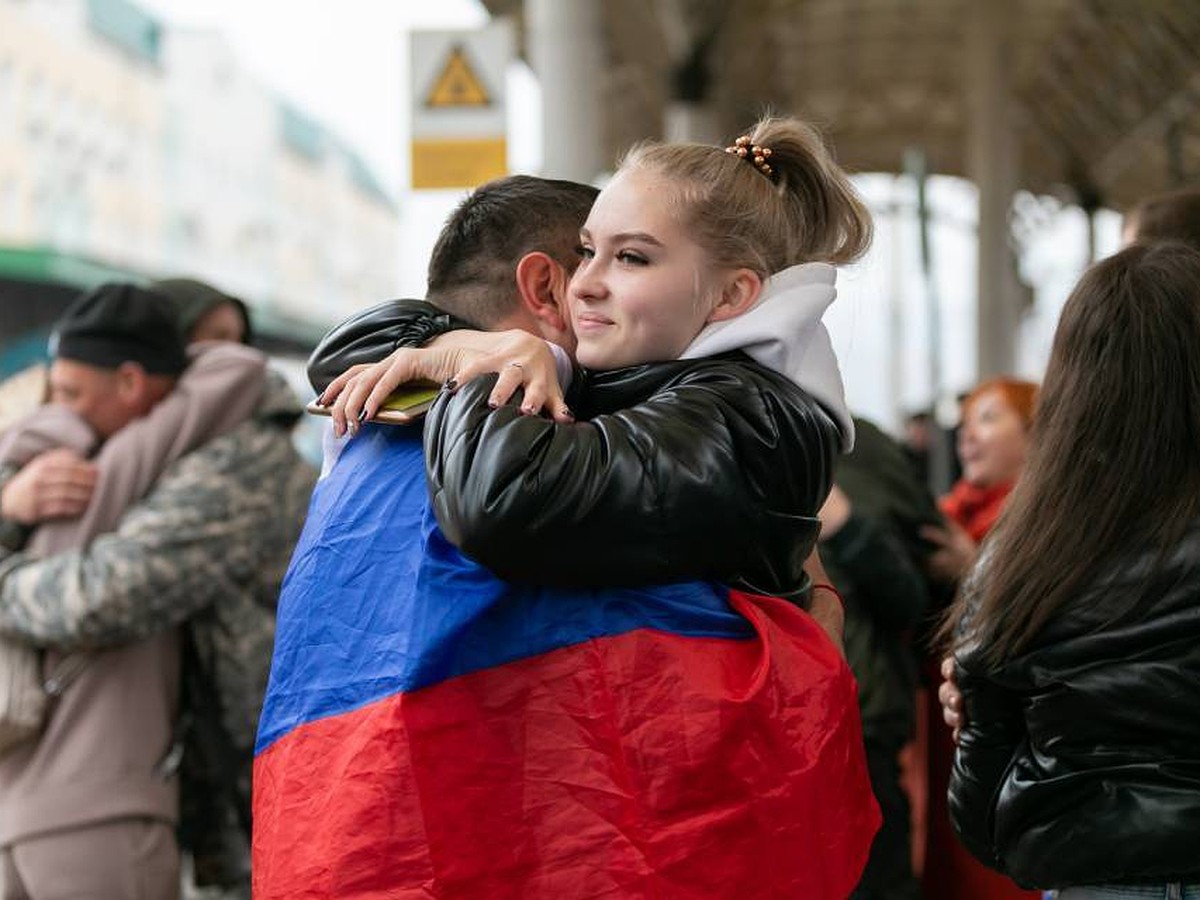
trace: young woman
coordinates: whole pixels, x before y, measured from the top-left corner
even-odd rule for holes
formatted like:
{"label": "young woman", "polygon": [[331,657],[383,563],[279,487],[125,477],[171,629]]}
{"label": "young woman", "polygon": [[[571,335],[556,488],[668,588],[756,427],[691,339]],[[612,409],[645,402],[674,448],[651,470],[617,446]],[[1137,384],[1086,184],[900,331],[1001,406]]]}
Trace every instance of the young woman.
{"label": "young woman", "polygon": [[966,715],[950,787],[950,813],[963,842],[981,860],[1029,887],[1060,888],[1060,899],[1200,897],[1200,755],[1200,543],[1200,253],[1181,244],[1134,245],[1088,270],[1064,307],[1044,382],[1026,469],[948,623]]}
{"label": "young woman", "polygon": [[[531,416],[543,402],[557,414],[562,405],[543,384],[520,406],[502,404],[541,358],[541,371],[554,372],[551,355],[540,340],[474,335],[482,347],[501,342],[520,365],[499,364],[499,381],[470,382],[469,377],[497,359],[458,370],[450,382],[467,385],[438,403],[426,424],[427,449],[439,520],[455,543],[505,577],[586,585],[645,582],[634,553],[617,568],[594,556],[588,563],[573,559],[560,579],[548,574],[544,563],[566,558],[579,535],[562,529],[557,512],[580,524],[565,493],[556,489],[542,494],[517,478],[505,485],[492,481],[500,472],[468,464],[532,442],[554,450],[526,460],[545,487],[587,470],[596,499],[588,527],[617,526],[646,554],[684,553],[709,562],[708,576],[740,582],[775,596],[801,596],[808,588],[802,565],[817,536],[816,512],[828,491],[835,454],[853,440],[837,364],[820,315],[836,296],[834,264],[850,263],[865,251],[872,233],[869,214],[815,132],[795,119],[765,119],[729,149],[704,145],[652,144],[632,150],[597,201],[581,235],[581,262],[571,282],[569,304],[581,366],[567,399],[583,429]],[[357,377],[337,379],[321,398],[334,407],[335,426],[353,430],[358,419],[369,417],[396,384],[415,374],[407,355],[403,366],[389,370],[389,359]],[[531,528],[528,538],[547,541],[536,558],[510,551],[513,534]],[[596,463],[615,446],[629,451],[637,467]],[[485,516],[473,495],[477,488],[490,496]],[[473,452],[486,424],[488,453]],[[639,497],[646,509],[613,500]],[[641,446],[660,442],[657,457]],[[683,521],[691,533],[678,536]]]}
{"label": "young woman", "polygon": [[[696,145],[647,145],[632,152],[597,200],[581,233],[581,260],[568,292],[579,364],[567,396],[574,421],[535,416],[541,401],[505,402],[503,393],[526,380],[531,357],[511,358],[499,378],[474,379],[441,395],[426,418],[424,436],[433,512],[446,539],[508,582],[571,590],[571,601],[558,594],[545,627],[562,630],[570,616],[633,610],[636,629],[606,623],[571,650],[581,678],[553,677],[555,686],[583,692],[532,732],[519,726],[502,745],[521,745],[524,768],[555,784],[555,800],[537,800],[550,819],[585,808],[604,812],[584,830],[571,862],[525,859],[537,878],[520,882],[530,896],[545,896],[551,882],[588,896],[600,878],[621,896],[691,895],[845,897],[856,882],[879,819],[865,779],[857,715],[845,663],[828,657],[798,608],[813,586],[804,566],[819,529],[816,513],[829,490],[835,453],[853,437],[822,312],[834,298],[835,263],[850,262],[865,250],[871,233],[868,213],[814,132],[795,120],[764,120],[729,149]],[[653,588],[665,560],[690,563],[694,576],[734,585],[720,605],[751,630],[732,643],[719,631],[668,635],[681,604]],[[401,380],[388,362],[352,384],[335,413],[351,424]],[[605,746],[621,761],[599,788],[575,784],[577,766]],[[517,612],[510,594],[487,615],[519,614],[522,632],[534,631],[537,601],[525,594]],[[494,825],[521,815],[498,800],[481,815]],[[572,753],[541,743],[560,726],[570,730]],[[552,654],[527,661],[544,683]],[[544,366],[553,368],[549,350],[535,344]],[[504,708],[528,710],[529,694]],[[532,878],[509,867],[508,878]]]}

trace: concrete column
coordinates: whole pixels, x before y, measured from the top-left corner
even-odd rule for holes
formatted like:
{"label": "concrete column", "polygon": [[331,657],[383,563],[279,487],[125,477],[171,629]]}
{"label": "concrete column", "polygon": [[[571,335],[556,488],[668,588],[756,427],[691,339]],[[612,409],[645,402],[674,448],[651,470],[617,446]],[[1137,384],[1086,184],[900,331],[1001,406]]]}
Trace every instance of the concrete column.
{"label": "concrete column", "polygon": [[1018,183],[1011,86],[1008,79],[1012,49],[1009,6],[989,0],[970,0],[967,9],[967,154],[968,172],[979,192],[977,336],[977,372],[980,378],[1013,372],[1020,313],[1015,266],[1009,242],[1009,208]]}
{"label": "concrete column", "polygon": [[716,113],[710,103],[697,103],[677,100],[669,103],[665,112],[664,133],[666,141],[672,141],[717,144],[721,142],[721,136],[718,129]]}
{"label": "concrete column", "polygon": [[591,183],[606,167],[601,124],[605,109],[601,87],[603,79],[602,56],[601,5],[593,0],[526,0],[525,11],[531,63],[541,85],[543,104],[543,176]]}

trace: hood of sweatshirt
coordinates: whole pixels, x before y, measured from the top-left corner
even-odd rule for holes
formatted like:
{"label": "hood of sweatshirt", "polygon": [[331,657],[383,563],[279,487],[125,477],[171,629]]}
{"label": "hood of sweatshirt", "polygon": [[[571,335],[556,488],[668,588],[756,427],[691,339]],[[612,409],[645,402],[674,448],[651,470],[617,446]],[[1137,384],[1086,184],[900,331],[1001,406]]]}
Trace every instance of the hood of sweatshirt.
{"label": "hood of sweatshirt", "polygon": [[739,349],[761,364],[787,376],[817,400],[836,421],[841,432],[843,452],[847,452],[853,447],[854,425],[846,402],[840,368],[822,316],[836,297],[836,268],[827,263],[805,263],[775,273],[765,282],[759,299],[751,309],[738,317],[706,326],[680,357],[685,359],[710,356]]}

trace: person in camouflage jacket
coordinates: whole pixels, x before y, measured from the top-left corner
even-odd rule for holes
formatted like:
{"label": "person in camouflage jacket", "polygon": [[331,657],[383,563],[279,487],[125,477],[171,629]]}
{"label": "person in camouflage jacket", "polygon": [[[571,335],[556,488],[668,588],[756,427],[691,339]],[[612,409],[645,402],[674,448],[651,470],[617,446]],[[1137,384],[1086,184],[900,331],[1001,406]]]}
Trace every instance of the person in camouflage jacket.
{"label": "person in camouflage jacket", "polygon": [[[182,625],[186,730],[184,754],[184,826],[198,839],[221,832],[220,824],[235,818],[248,830],[249,777],[255,730],[273,642],[273,607],[282,575],[301,525],[314,475],[291,448],[290,429],[300,412],[296,398],[280,379],[271,379],[251,419],[179,460],[164,473],[150,493],[126,512],[115,531],[98,537],[86,548],[36,560],[19,553],[0,551],[0,633],[33,645],[58,651],[120,649],[172,632]],[[167,753],[156,772],[171,781],[178,753]],[[211,847],[196,847],[198,871],[210,864]],[[0,812],[0,833],[13,828]]]}

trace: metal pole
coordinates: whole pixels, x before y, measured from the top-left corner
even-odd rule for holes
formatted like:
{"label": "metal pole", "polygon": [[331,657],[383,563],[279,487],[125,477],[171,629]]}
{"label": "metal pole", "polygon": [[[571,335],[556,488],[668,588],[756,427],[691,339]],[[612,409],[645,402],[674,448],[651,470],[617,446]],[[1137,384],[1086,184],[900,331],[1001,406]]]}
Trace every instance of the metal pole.
{"label": "metal pole", "polygon": [[1183,150],[1183,135],[1179,119],[1175,118],[1169,124],[1164,134],[1168,173],[1168,182],[1174,187],[1180,187],[1185,183],[1186,179]]}
{"label": "metal pole", "polygon": [[711,99],[711,67],[709,58],[719,27],[717,22],[702,36],[693,41],[684,57],[673,67],[671,98],[665,112],[664,133],[668,141],[720,143],[716,112]]}
{"label": "metal pole", "polygon": [[974,0],[967,6],[967,69],[969,96],[968,172],[979,190],[978,288],[977,305],[977,373],[980,379],[1013,371],[1019,318],[1015,269],[1011,253],[1008,214],[1016,186],[1016,163],[1011,94],[1008,75],[1012,44],[1010,29],[1011,11],[1007,5],[988,0]]}
{"label": "metal pole", "polygon": [[[914,179],[917,203],[916,211],[919,236],[921,267],[925,293],[929,352],[928,356],[930,393],[930,406],[936,427],[941,428],[939,412],[943,395],[942,334],[940,302],[933,262],[929,223],[930,217],[927,198],[927,163],[924,151],[919,148],[910,148],[904,155],[904,170]],[[928,483],[936,494],[949,489],[951,465],[949,444],[936,433],[929,449]]]}
{"label": "metal pole", "polygon": [[1095,209],[1084,209],[1087,220],[1087,257],[1089,265],[1097,260],[1097,227]]}
{"label": "metal pole", "polygon": [[904,349],[905,345],[905,259],[901,232],[903,203],[901,196],[904,189],[903,180],[898,177],[892,179],[890,197],[886,210],[888,224],[890,273],[888,347],[890,426],[900,425],[908,412],[903,401],[903,387],[905,379]]}

